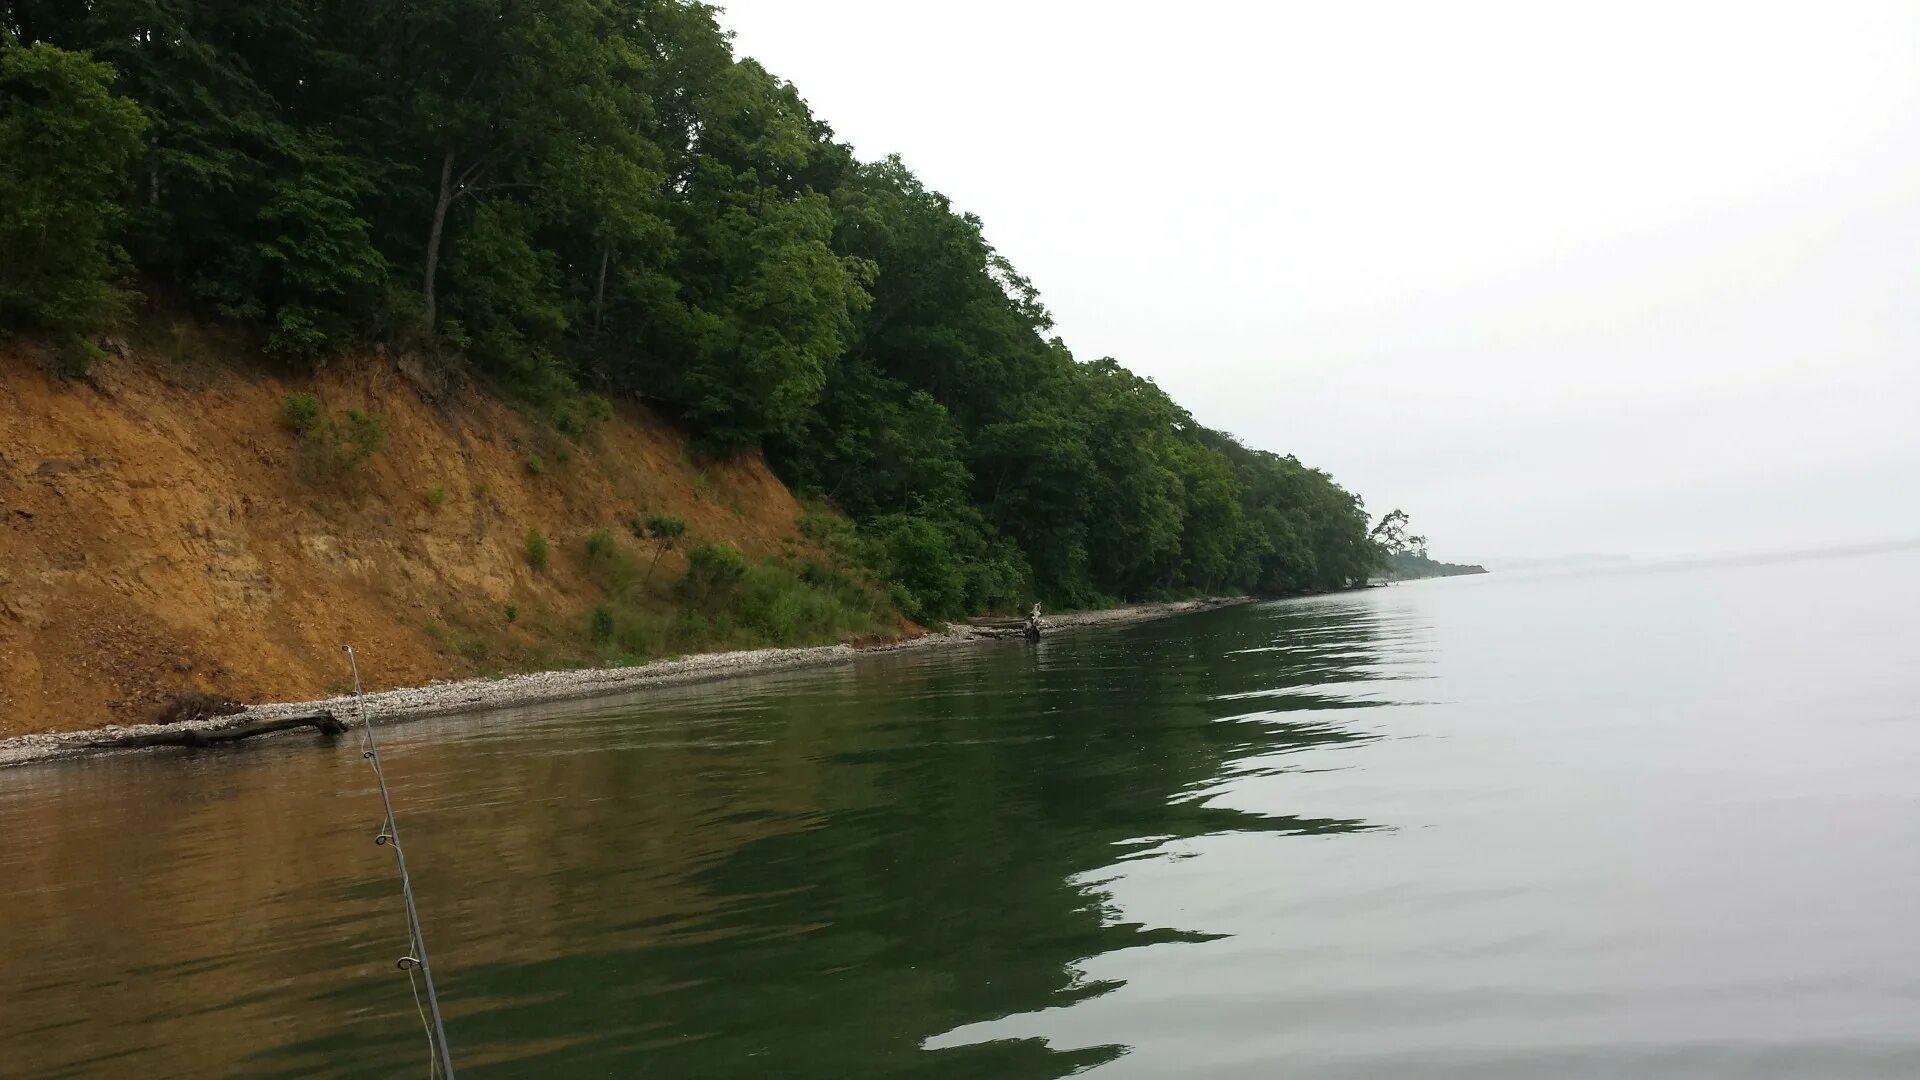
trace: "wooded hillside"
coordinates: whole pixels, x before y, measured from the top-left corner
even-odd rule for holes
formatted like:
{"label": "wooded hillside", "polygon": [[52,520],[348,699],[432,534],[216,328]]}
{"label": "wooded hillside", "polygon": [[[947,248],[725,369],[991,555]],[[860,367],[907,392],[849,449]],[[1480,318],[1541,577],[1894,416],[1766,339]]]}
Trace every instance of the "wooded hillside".
{"label": "wooded hillside", "polygon": [[82,372],[104,334],[162,310],[237,329],[288,370],[314,369],[343,353],[379,344],[496,386],[566,438],[584,438],[619,399],[639,399],[684,427],[704,454],[722,457],[756,446],[796,493],[826,499],[857,523],[860,551],[909,614],[923,621],[1042,600],[1072,606],[1204,591],[1304,592],[1358,583],[1378,564],[1360,501],[1321,472],[1204,427],[1156,387],[1110,359],[1079,362],[1056,336],[1035,288],[984,239],[982,223],[927,187],[898,159],[859,162],[789,84],[733,52],[715,7],[676,0],[0,0],[0,329],[55,344],[69,372]]}

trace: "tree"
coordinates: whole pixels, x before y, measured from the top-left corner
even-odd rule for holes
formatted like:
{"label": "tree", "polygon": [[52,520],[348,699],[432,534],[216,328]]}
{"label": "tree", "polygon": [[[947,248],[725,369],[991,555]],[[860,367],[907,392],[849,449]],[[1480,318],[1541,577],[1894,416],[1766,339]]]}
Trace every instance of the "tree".
{"label": "tree", "polygon": [[1404,510],[1395,509],[1382,517],[1368,534],[1368,539],[1386,555],[1409,554],[1426,557],[1427,540],[1424,536],[1408,534],[1409,517]]}
{"label": "tree", "polygon": [[1098,602],[1099,594],[1090,581],[1088,519],[1092,507],[1091,486],[1085,481],[1095,473],[1095,462],[1087,447],[1086,426],[1062,407],[1038,408],[1024,417],[987,426],[973,438],[972,461],[978,498],[988,521],[1018,544],[1032,567],[1038,593],[1052,603],[1070,606]]}
{"label": "tree", "polygon": [[127,165],[138,154],[146,120],[136,103],[113,93],[114,69],[79,54],[43,43],[0,46],[0,191],[7,193],[0,200],[0,331],[14,327],[53,334],[72,358],[85,359],[85,336],[110,326],[124,315],[130,296],[121,285],[126,259],[117,239],[127,184]]}
{"label": "tree", "polygon": [[762,207],[756,216],[739,207],[722,215],[712,238],[729,258],[728,287],[711,296],[723,318],[689,358],[683,378],[689,415],[703,430],[707,445],[721,452],[734,451],[796,426],[824,389],[826,367],[843,348],[851,329],[850,314],[866,304],[859,265],[835,255],[826,242],[831,230],[831,211],[824,197],[811,195]]}
{"label": "tree", "polygon": [[909,514],[893,514],[877,519],[870,528],[870,560],[880,574],[901,587],[899,598],[907,615],[924,623],[963,614],[967,607],[967,575],[953,539],[933,520]]}
{"label": "tree", "polygon": [[[860,163],[787,81],[734,52],[716,7],[695,0],[281,0],[220,4],[175,0],[0,0],[0,35],[15,35],[0,73],[0,318],[30,332],[73,335],[106,323],[125,305],[120,246],[157,300],[242,329],[274,354],[316,361],[356,340],[423,349],[504,389],[573,437],[610,410],[602,395],[645,400],[714,455],[760,450],[788,484],[849,514],[873,564],[922,618],[1043,601],[1065,606],[1225,589],[1291,593],[1346,587],[1372,573],[1393,530],[1371,539],[1365,507],[1324,473],[1205,428],[1156,386],[1110,359],[1080,363],[1057,337],[1037,289],[988,242],[985,224],[925,184],[898,158]],[[672,541],[641,526],[658,560]]]}
{"label": "tree", "polygon": [[1253,543],[1245,532],[1239,485],[1229,461],[1220,452],[1194,441],[1178,440],[1172,444],[1171,464],[1181,484],[1183,502],[1181,546],[1177,580],[1210,592],[1229,587],[1244,574],[1246,565],[1237,555]]}
{"label": "tree", "polygon": [[645,579],[649,580],[658,562],[665,552],[682,541],[687,531],[687,522],[677,515],[653,514],[643,518],[636,516],[630,523],[630,529],[637,538],[646,538],[655,544],[654,557],[649,563]]}

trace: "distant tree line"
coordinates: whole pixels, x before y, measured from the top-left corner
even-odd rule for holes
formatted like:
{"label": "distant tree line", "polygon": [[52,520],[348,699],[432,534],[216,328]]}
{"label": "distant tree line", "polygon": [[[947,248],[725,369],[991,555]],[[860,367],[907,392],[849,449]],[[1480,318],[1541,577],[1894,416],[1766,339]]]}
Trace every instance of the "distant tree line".
{"label": "distant tree line", "polygon": [[866,550],[912,614],[929,619],[1044,600],[1074,606],[1203,591],[1305,592],[1361,582],[1381,561],[1360,501],[1321,472],[1203,427],[1153,384],[1109,359],[1078,363],[1056,336],[1033,286],[984,240],[981,222],[925,187],[897,158],[861,163],[792,87],[734,52],[712,6],[671,0],[0,0],[0,328],[42,336],[82,366],[95,338],[145,298],[254,332],[269,354],[303,365],[373,341],[418,350],[493,382],[579,435],[613,396],[644,399],[677,418],[710,454],[758,447],[796,491],[828,500],[856,521]]}
{"label": "distant tree line", "polygon": [[1430,578],[1487,574],[1486,567],[1475,564],[1458,564],[1439,561],[1422,554],[1405,552],[1389,554],[1384,570],[1387,578],[1392,581],[1403,581]]}

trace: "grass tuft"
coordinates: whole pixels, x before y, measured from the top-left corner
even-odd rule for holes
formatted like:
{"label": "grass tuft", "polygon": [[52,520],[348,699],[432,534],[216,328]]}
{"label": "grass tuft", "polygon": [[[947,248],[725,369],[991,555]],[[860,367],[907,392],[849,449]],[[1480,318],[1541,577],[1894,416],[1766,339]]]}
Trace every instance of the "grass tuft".
{"label": "grass tuft", "polygon": [[548,541],[540,529],[535,528],[528,531],[524,540],[524,551],[529,566],[537,572],[543,571],[549,566],[550,556]]}

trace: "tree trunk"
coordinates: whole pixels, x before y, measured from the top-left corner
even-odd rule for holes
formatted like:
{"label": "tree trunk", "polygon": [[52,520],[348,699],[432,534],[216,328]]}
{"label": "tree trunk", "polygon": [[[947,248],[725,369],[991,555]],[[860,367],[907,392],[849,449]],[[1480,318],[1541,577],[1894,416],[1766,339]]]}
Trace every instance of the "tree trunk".
{"label": "tree trunk", "polygon": [[87,745],[104,748],[166,746],[170,745],[202,747],[239,740],[259,735],[309,726],[324,734],[335,735],[347,732],[347,726],[330,711],[323,710],[273,719],[258,719],[211,728],[188,727],[151,734],[130,735],[93,741]]}
{"label": "tree trunk", "polygon": [[449,149],[445,154],[440,172],[438,195],[430,228],[426,251],[423,290],[424,305],[423,328],[430,338],[437,324],[436,297],[437,269],[445,222],[453,197],[452,180],[453,151]]}
{"label": "tree trunk", "polygon": [[604,297],[612,244],[610,240],[604,244],[600,262],[594,300],[594,328],[597,333],[601,329]]}

